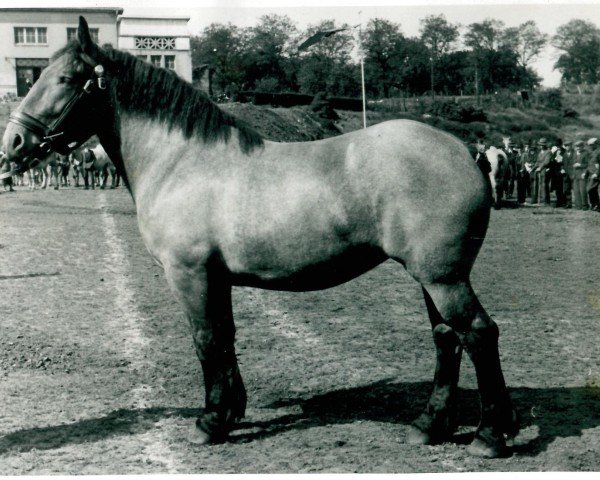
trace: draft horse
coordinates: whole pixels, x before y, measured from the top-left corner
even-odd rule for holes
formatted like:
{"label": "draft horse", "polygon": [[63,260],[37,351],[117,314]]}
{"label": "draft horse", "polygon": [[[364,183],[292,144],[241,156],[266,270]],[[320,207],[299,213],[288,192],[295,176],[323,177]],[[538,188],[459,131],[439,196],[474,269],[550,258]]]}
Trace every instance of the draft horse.
{"label": "draft horse", "polygon": [[476,371],[482,409],[481,419],[468,450],[477,456],[496,457],[508,452],[506,438],[517,434],[518,425],[501,370],[498,348],[499,329],[481,305],[470,284],[470,272],[486,233],[491,207],[491,189],[459,139],[415,121],[391,121],[333,138],[303,143],[278,143],[265,140],[251,128],[219,108],[204,95],[170,71],[160,69],[118,50],[103,50],[92,42],[86,21],[80,17],[77,38],[57,53],[11,118],[2,141],[11,160],[25,162],[40,148],[66,152],[96,134],[130,190],[136,206],[139,229],[149,252],[164,269],[168,283],[187,315],[204,376],[205,407],[190,436],[198,444],[223,441],[245,413],[246,395],[235,354],[231,297],[232,285],[295,291],[322,289],[344,283],[391,258],[401,264],[422,286],[437,354],[433,391],[425,412],[414,421],[408,441],[429,444],[450,440],[456,426],[457,383],[463,347],[468,352]]}

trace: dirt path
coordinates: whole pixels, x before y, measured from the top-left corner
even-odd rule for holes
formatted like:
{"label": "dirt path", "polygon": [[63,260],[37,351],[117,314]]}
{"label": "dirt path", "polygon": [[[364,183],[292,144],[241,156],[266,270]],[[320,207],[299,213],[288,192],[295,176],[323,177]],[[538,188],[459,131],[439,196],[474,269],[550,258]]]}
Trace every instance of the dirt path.
{"label": "dirt path", "polygon": [[354,281],[331,290],[299,294],[243,289],[234,289],[238,353],[249,396],[248,416],[227,444],[200,448],[184,440],[202,404],[201,374],[182,313],[169,293],[161,269],[153,264],[139,238],[132,203],[125,191],[64,190],[0,194],[0,328],[0,475],[27,474],[386,472],[428,472],[600,470],[600,382],[598,246],[600,215],[587,212],[528,209],[494,212],[489,234],[472,278],[482,302],[501,327],[501,347],[506,377],[524,424],[514,455],[508,459],[485,461],[467,456],[464,446],[476,424],[478,407],[473,368],[465,360],[461,380],[461,428],[453,443],[426,448],[404,443],[408,426],[425,405],[433,372],[433,348],[419,288],[397,264],[389,262]]}

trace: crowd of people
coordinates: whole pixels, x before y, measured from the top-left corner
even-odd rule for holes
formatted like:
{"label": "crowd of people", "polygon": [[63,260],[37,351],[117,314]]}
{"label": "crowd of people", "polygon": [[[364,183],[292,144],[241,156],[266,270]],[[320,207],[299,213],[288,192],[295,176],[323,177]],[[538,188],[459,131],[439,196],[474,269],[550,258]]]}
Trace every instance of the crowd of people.
{"label": "crowd of people", "polygon": [[[57,153],[51,153],[43,162],[24,173],[14,173],[16,165],[9,161],[5,155],[0,149],[0,176],[4,191],[13,192],[15,186],[27,186],[31,189],[53,187],[57,189],[61,187],[79,187],[81,180],[85,189],[98,187],[103,189],[107,186],[112,189],[119,186],[120,180],[115,168],[109,162],[108,157],[99,159],[91,148],[85,148],[66,155],[61,155]],[[111,184],[107,185],[109,173],[111,177]],[[5,176],[12,171],[13,175]],[[105,155],[104,150],[99,153]]]}
{"label": "crowd of people", "polygon": [[506,168],[496,167],[498,171],[493,172],[486,153],[490,150],[483,140],[477,142],[473,154],[474,159],[484,174],[492,173],[507,198],[516,198],[519,204],[551,205],[551,194],[554,193],[555,200],[553,204],[557,207],[585,210],[600,211],[599,187],[600,183],[600,140],[594,137],[585,140],[569,141],[556,140],[551,142],[542,137],[536,142],[519,144],[508,140],[499,148],[506,158]]}

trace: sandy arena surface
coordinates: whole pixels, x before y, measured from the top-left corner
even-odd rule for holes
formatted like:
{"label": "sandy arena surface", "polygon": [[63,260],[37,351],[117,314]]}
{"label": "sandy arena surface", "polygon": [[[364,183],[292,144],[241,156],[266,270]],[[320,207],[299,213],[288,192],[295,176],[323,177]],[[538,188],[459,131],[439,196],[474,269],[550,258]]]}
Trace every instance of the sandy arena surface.
{"label": "sandy arena surface", "polygon": [[228,443],[205,447],[193,446],[185,439],[202,404],[201,374],[183,314],[169,292],[161,269],[154,265],[140,240],[132,201],[124,188],[113,191],[67,189],[30,192],[21,187],[15,194],[0,194],[0,474],[302,473],[363,472],[402,473],[415,472],[600,470],[600,285],[599,280],[600,214],[543,208],[493,211],[489,233],[472,275],[473,284],[484,306],[501,327],[501,355],[507,383],[524,424],[511,458],[487,460],[470,457],[465,450],[480,414],[473,369],[465,357],[460,382],[460,428],[453,442],[437,446],[411,446],[405,442],[408,427],[425,406],[433,377],[434,350],[420,288],[397,263],[388,262],[352,282],[323,292],[287,293],[235,288],[234,309],[238,329],[237,348],[249,397],[247,417]]}

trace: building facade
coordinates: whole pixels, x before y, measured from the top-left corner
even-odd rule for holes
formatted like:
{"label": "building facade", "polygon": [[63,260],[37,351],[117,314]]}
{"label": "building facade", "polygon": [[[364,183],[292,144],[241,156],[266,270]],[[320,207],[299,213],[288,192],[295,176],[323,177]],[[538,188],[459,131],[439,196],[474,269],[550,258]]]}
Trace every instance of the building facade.
{"label": "building facade", "polygon": [[172,69],[182,78],[188,82],[192,82],[192,72],[190,38],[187,25],[190,17],[148,17],[120,16],[118,20],[118,49],[127,51],[146,61],[158,67]]}
{"label": "building facade", "polygon": [[192,77],[191,57],[189,35],[187,28],[189,17],[132,17],[122,16],[123,9],[118,7],[105,7],[101,8],[0,8],[0,96],[9,93],[22,97],[39,77],[42,70],[48,65],[52,54],[63,46],[76,35],[79,16],[83,15],[88,22],[93,39],[101,46],[108,44],[116,48],[127,51],[159,67],[172,69],[185,80],[191,81]]}

